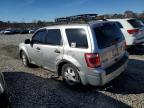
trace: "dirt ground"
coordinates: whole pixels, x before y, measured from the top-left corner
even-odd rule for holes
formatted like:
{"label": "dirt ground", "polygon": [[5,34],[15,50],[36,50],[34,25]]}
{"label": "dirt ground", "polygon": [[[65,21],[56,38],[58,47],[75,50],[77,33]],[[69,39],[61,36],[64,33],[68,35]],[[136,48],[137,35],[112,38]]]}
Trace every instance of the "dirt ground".
{"label": "dirt ground", "polygon": [[144,108],[144,50],[134,50],[130,52],[130,57],[128,66],[127,70],[123,73],[117,78],[108,84],[103,87],[81,86],[77,88],[71,88],[63,84],[62,81],[56,78],[50,77],[53,73],[38,67],[28,68],[24,67],[22,64],[18,54],[18,44],[26,39],[31,37],[31,35],[0,35],[0,71],[4,72],[5,79],[7,83],[10,95],[10,99],[12,108],[97,108],[95,107],[104,108],[132,108],[130,107],[139,108]]}

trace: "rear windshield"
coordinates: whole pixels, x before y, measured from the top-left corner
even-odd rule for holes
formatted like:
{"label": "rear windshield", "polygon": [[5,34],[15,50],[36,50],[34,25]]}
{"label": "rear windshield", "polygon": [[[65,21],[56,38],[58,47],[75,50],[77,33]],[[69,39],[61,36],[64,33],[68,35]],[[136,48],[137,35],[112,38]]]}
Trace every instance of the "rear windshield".
{"label": "rear windshield", "polygon": [[143,27],[143,26],[140,21],[135,19],[128,20],[128,22],[135,28]]}
{"label": "rear windshield", "polygon": [[98,45],[99,48],[102,49],[110,46],[117,43],[123,41],[121,40],[125,40],[124,39],[122,32],[121,33],[120,29],[116,23],[105,23],[99,26],[94,28],[94,31]]}

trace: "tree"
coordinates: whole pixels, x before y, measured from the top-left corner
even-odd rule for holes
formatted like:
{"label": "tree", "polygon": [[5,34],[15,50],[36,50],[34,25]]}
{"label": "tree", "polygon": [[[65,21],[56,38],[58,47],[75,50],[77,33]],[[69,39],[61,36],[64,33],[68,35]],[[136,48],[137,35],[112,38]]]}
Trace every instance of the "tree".
{"label": "tree", "polygon": [[127,18],[137,18],[136,12],[135,14],[133,11],[128,10],[124,12],[124,16]]}
{"label": "tree", "polygon": [[37,25],[40,29],[40,27],[44,27],[45,26],[45,22],[40,20],[37,21]]}
{"label": "tree", "polygon": [[139,16],[140,19],[144,20],[144,10]]}

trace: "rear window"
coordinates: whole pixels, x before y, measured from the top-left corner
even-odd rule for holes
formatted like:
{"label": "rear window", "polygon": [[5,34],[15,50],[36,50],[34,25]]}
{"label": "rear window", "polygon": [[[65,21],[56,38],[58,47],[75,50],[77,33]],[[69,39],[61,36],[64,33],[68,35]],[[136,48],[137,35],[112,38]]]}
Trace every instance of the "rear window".
{"label": "rear window", "polygon": [[81,28],[76,28],[72,29],[66,29],[66,33],[69,44],[70,47],[79,48],[88,48],[87,36],[85,30]]}
{"label": "rear window", "polygon": [[117,43],[123,41],[121,40],[125,40],[124,39],[123,35],[118,26],[116,23],[106,23],[99,25],[100,26],[94,28],[94,31],[98,45],[99,48],[102,49],[110,46]]}
{"label": "rear window", "polygon": [[143,27],[143,25],[139,22],[141,21],[134,19],[128,20],[128,22],[135,28]]}

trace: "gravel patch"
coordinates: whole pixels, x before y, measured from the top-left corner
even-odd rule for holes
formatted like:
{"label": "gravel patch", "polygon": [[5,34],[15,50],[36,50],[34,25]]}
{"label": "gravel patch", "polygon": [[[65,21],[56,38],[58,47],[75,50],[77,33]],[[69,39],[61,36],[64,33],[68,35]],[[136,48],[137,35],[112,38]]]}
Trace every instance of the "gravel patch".
{"label": "gravel patch", "polygon": [[137,51],[131,53],[129,62],[127,70],[123,73],[117,78],[103,87],[81,86],[81,85],[76,88],[71,88],[62,83],[62,80],[54,77],[50,77],[55,74],[53,73],[38,67],[28,68],[23,66],[19,58],[18,53],[18,44],[28,38],[29,38],[33,35],[0,35],[0,71],[4,72],[6,82],[7,82],[10,95],[10,99],[12,108],[69,108],[97,108],[95,107],[104,108],[132,108],[130,107],[139,108],[144,108],[144,51],[141,50],[140,53],[136,53]]}

